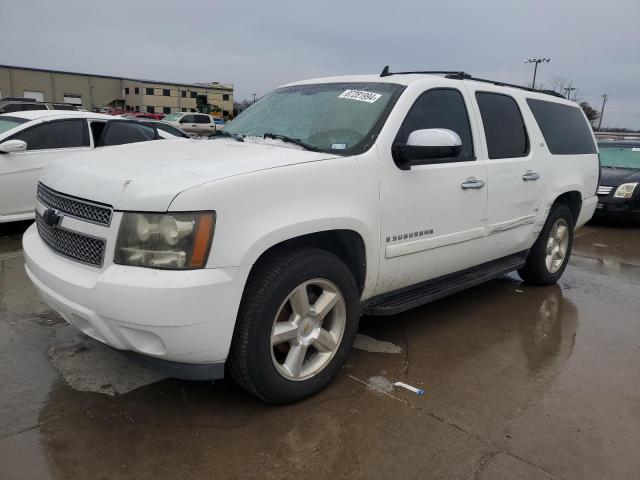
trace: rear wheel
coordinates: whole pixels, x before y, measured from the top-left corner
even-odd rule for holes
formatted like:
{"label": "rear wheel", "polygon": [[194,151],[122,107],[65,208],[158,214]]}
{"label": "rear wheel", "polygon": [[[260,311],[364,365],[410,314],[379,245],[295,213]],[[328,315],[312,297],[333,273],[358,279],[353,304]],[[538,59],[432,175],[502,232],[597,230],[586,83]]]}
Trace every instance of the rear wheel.
{"label": "rear wheel", "polygon": [[315,248],[300,248],[293,250],[283,250],[262,261],[255,267],[245,288],[228,363],[231,374],[235,381],[251,393],[270,403],[288,403],[300,400],[317,392],[328,384],[342,365],[352,345],[357,331],[359,312],[359,295],[354,278],[347,266],[334,254]]}
{"label": "rear wheel", "polygon": [[529,283],[540,285],[549,285],[557,282],[562,275],[569,259],[572,247],[574,218],[570,209],[565,204],[556,204],[552,209],[546,222],[537,240],[528,255],[525,266],[518,272],[522,279]]}

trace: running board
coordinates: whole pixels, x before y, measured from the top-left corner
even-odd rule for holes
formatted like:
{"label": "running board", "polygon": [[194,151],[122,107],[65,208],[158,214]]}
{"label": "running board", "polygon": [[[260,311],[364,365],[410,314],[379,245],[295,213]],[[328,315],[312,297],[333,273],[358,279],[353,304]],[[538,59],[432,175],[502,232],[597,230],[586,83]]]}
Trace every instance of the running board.
{"label": "running board", "polygon": [[524,266],[528,250],[476,266],[456,273],[443,276],[412,286],[373,297],[364,302],[362,311],[363,315],[391,315],[403,312],[439,299],[449,295],[483,283],[519,269]]}

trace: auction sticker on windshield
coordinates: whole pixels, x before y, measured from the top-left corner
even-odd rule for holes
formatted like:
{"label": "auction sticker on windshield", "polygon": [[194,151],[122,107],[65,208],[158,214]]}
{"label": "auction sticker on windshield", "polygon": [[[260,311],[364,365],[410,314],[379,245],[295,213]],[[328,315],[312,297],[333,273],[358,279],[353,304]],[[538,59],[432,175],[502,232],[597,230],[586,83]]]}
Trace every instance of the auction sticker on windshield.
{"label": "auction sticker on windshield", "polygon": [[367,91],[351,90],[349,89],[340,94],[338,98],[345,99],[350,99],[364,102],[369,103],[373,103],[379,99],[383,95],[376,93]]}

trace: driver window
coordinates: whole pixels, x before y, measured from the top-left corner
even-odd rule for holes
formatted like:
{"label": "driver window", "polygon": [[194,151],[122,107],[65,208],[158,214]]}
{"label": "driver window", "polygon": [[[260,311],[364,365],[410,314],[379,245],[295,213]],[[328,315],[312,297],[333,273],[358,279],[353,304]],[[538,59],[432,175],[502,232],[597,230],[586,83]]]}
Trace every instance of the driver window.
{"label": "driver window", "polygon": [[456,89],[434,89],[425,92],[415,101],[398,132],[394,143],[406,143],[410,133],[416,130],[436,128],[442,128],[452,130],[460,136],[462,143],[461,153],[450,161],[475,161],[472,137],[468,114],[462,94]]}

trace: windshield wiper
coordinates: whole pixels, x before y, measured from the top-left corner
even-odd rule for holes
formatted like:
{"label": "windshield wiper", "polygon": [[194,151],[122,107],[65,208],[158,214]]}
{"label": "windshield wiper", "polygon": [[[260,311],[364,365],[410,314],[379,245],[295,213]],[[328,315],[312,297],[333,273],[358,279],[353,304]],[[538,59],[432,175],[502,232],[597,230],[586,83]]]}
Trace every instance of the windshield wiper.
{"label": "windshield wiper", "polygon": [[317,148],[302,141],[285,135],[275,134],[267,132],[268,133],[264,133],[263,138],[267,138],[280,140],[284,142],[291,143],[302,147],[306,149],[312,151],[319,151]]}
{"label": "windshield wiper", "polygon": [[244,142],[244,138],[239,134],[235,134],[228,132],[224,130],[219,130],[221,131],[216,131],[216,136],[222,136],[232,138],[240,142]]}

